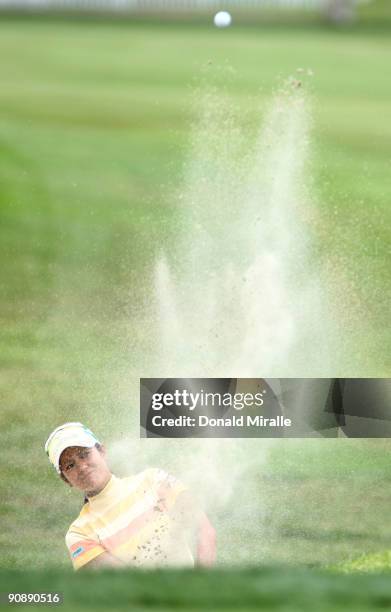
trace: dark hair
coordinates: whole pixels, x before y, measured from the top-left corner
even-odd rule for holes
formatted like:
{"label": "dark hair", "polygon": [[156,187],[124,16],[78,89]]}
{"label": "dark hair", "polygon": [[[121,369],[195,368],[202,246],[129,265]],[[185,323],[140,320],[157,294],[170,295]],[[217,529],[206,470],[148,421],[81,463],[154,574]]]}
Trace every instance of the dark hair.
{"label": "dark hair", "polygon": [[[70,486],[72,486],[70,482],[68,481],[66,477],[63,473],[61,469],[60,470],[60,478],[66,483]],[[95,443],[95,449],[96,447],[99,452],[102,452],[103,446],[99,443]]]}

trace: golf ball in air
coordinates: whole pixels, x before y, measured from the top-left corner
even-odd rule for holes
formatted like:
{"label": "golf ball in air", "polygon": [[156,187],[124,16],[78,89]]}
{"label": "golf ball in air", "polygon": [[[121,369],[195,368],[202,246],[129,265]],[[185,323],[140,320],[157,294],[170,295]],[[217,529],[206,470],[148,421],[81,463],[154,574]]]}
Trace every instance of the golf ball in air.
{"label": "golf ball in air", "polygon": [[232,18],[229,12],[225,11],[219,11],[214,17],[214,23],[216,27],[222,28],[230,26],[232,21]]}

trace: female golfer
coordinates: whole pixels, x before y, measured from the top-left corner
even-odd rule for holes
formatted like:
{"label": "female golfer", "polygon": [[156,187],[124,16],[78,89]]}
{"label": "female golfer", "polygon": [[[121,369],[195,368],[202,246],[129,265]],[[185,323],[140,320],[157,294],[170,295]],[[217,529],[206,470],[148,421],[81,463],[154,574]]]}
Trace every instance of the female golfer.
{"label": "female golfer", "polygon": [[74,568],[113,566],[134,566],[139,567],[213,565],[215,558],[215,531],[205,514],[201,511],[184,485],[161,469],[148,469],[134,476],[121,479],[112,474],[106,460],[106,451],[94,434],[81,423],[65,423],[51,433],[45,445],[49,460],[64,481],[83,492],[84,504],[78,517],[71,525],[66,535],[66,542]]}

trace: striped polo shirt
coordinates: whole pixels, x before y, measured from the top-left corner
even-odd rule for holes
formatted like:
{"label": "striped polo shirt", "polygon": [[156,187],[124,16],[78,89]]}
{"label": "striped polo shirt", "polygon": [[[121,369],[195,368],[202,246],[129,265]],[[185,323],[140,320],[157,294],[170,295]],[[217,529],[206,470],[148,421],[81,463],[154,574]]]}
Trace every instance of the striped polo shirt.
{"label": "striped polo shirt", "polygon": [[148,469],[135,476],[124,478],[119,478],[113,475],[103,490],[97,495],[87,499],[78,517],[71,525],[66,535],[66,542],[73,565],[76,570],[106,551],[127,565],[148,567],[159,566],[194,566],[194,559],[182,529],[176,524],[170,512],[179,494],[186,489],[182,483],[161,469]]}

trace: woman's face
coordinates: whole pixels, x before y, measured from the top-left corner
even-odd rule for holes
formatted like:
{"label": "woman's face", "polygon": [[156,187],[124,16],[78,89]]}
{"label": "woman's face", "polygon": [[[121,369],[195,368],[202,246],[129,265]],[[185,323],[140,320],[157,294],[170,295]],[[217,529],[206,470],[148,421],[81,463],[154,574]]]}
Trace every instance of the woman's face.
{"label": "woman's face", "polygon": [[60,468],[62,473],[68,482],[74,487],[81,490],[88,495],[94,495],[100,492],[106,485],[110,479],[111,473],[105,459],[106,453],[102,446],[99,450],[95,447],[89,448],[75,446],[77,447],[69,447],[62,452],[60,459]]}

